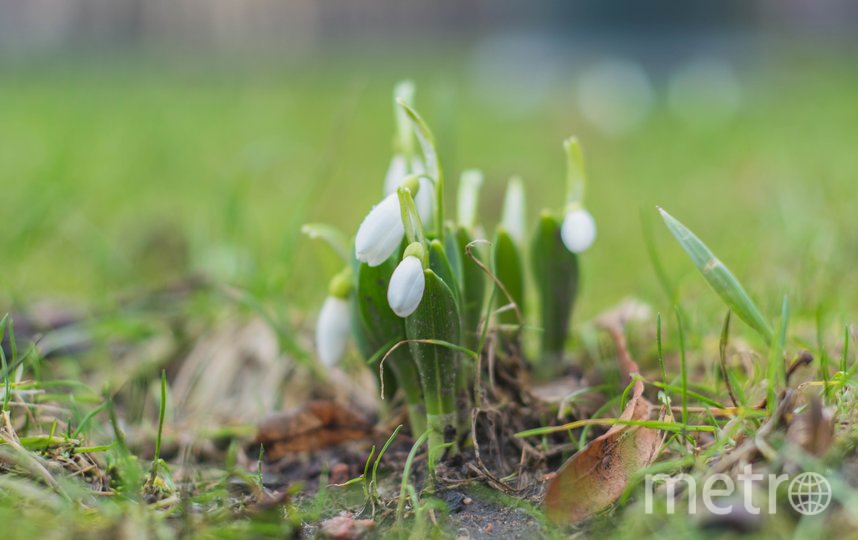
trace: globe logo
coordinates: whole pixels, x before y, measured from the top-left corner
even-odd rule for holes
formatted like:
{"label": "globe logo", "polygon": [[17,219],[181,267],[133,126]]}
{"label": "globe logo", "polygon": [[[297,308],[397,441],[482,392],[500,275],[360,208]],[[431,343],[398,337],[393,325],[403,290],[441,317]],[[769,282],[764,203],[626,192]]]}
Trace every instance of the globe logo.
{"label": "globe logo", "polygon": [[830,503],[832,498],[832,489],[830,484],[824,476],[813,472],[804,472],[795,477],[790,483],[788,487],[789,502],[796,511],[804,515],[817,515],[826,510]]}

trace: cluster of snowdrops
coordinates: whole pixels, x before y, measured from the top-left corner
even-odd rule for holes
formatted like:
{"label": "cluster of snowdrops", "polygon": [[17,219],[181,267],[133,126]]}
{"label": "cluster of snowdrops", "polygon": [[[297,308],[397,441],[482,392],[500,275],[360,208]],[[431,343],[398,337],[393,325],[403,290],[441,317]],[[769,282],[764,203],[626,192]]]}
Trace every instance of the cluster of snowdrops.
{"label": "cluster of snowdrops", "polygon": [[407,407],[412,434],[428,438],[430,470],[445,456],[458,452],[459,435],[468,431],[477,360],[485,342],[490,320],[507,350],[520,351],[526,281],[530,276],[539,294],[540,363],[554,363],[562,357],[578,287],[578,255],[592,245],[596,232],[594,220],[583,204],[586,181],[581,148],[574,137],[563,141],[568,163],[565,207],[542,212],[530,236],[525,218],[523,182],[515,178],[509,181],[501,220],[490,241],[478,220],[478,195],[484,176],[477,170],[463,171],[458,185],[456,220],[446,218],[444,204],[445,180],[431,130],[413,107],[414,85],[406,80],[394,88],[394,108],[397,127],[393,155],[384,183],[384,198],[369,211],[356,233],[352,250],[341,234],[322,224],[305,225],[307,234],[328,240],[343,256],[346,266],[332,280],[318,319],[316,337],[319,359],[328,366],[338,363],[352,337],[368,363],[378,369],[386,395],[401,392]]}

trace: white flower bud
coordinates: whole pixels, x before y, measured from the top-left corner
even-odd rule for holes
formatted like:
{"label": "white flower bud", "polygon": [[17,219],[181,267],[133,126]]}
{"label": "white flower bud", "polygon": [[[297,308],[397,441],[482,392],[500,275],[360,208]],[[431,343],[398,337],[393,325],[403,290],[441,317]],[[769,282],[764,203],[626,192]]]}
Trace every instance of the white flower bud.
{"label": "white flower bud", "polygon": [[502,225],[519,247],[523,246],[526,240],[525,194],[523,183],[520,178],[514,178],[509,181],[506,193],[503,210],[502,219]]}
{"label": "white flower bud", "polygon": [[359,227],[355,241],[355,254],[357,259],[373,267],[380,265],[394,253],[401,243],[404,236],[404,231],[397,192],[393,192],[371,210]]}
{"label": "white flower bud", "polygon": [[[395,192],[407,176],[425,174],[426,170],[422,160],[416,156],[411,159],[410,164],[402,154],[395,154],[392,159],[385,178],[385,196]],[[423,177],[419,178],[419,189],[413,194],[415,203],[423,225],[429,225],[433,217],[434,207],[434,186],[428,178]]]}
{"label": "white flower bud", "polygon": [[335,365],[343,355],[350,333],[350,309],[349,302],[345,299],[334,296],[327,296],[319,315],[316,327],[316,345],[321,362],[328,367]]}
{"label": "white flower bud", "polygon": [[422,262],[416,256],[407,256],[400,263],[394,271],[390,280],[387,295],[389,305],[397,316],[404,318],[412,314],[420,304],[425,288],[425,277]]}
{"label": "white flower bud", "polygon": [[457,197],[457,212],[459,224],[470,230],[476,228],[477,218],[477,213],[479,202],[479,191],[483,183],[483,175],[481,171],[474,169],[470,169],[462,172]]}
{"label": "white flower bud", "polygon": [[589,248],[595,240],[596,234],[596,224],[591,214],[586,210],[582,208],[569,211],[565,216],[561,228],[561,237],[564,244],[572,253],[581,253]]}
{"label": "white flower bud", "polygon": [[432,182],[424,177],[419,178],[419,188],[414,198],[415,205],[423,225],[427,226],[431,224],[433,219],[434,205],[434,188]]}
{"label": "white flower bud", "polygon": [[400,184],[408,174],[408,164],[406,158],[400,154],[395,154],[392,158],[386,174],[384,188],[384,194],[387,195],[394,193]]}

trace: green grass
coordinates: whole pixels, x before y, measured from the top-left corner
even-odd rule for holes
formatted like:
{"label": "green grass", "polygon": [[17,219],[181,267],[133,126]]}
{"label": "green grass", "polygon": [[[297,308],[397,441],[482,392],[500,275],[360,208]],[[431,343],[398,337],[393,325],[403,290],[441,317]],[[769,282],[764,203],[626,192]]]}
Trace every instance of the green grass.
{"label": "green grass", "polygon": [[[418,102],[436,132],[449,178],[456,179],[461,168],[481,167],[487,175],[482,214],[499,216],[504,185],[509,176],[519,173],[526,182],[531,216],[564,196],[565,162],[559,141],[575,132],[588,153],[590,183],[587,202],[599,224],[599,242],[582,262],[586,289],[578,304],[586,316],[631,293],[657,302],[657,280],[649,264],[636,216],[641,209],[654,215],[656,203],[671,210],[721,254],[768,314],[775,311],[785,289],[799,292],[792,300],[795,312],[805,312],[824,302],[835,317],[851,308],[837,291],[855,286],[857,217],[851,206],[858,166],[850,152],[858,127],[847,119],[858,113],[851,91],[858,83],[836,66],[803,66],[747,75],[745,108],[734,124],[712,133],[688,131],[660,106],[644,130],[620,141],[601,138],[578,116],[572,93],[573,73],[566,75],[544,106],[526,115],[509,117],[475,93],[465,67],[454,63],[420,76],[402,62],[375,73],[344,59],[316,66],[227,71],[127,66],[3,70],[0,76],[0,158],[5,179],[0,207],[5,223],[0,235],[4,264],[0,301],[23,301],[36,297],[64,296],[86,303],[111,297],[115,291],[150,285],[197,268],[250,285],[254,290],[284,297],[303,308],[315,308],[327,284],[317,276],[336,272],[336,261],[299,236],[299,224],[323,220],[351,233],[380,191],[394,126],[389,95],[395,79],[413,74],[418,84]],[[678,282],[684,299],[702,300],[701,312],[718,304],[698,281],[679,279],[691,271],[663,231],[656,230],[655,239],[664,266]]]}
{"label": "green grass", "polygon": [[[664,389],[681,408],[681,423],[663,421],[656,426],[672,432],[717,432],[716,444],[699,457],[687,453],[684,440],[672,438],[659,470],[700,473],[735,433],[753,434],[763,421],[748,405],[772,393],[784,374],[766,368],[764,359],[808,348],[818,357],[813,378],[845,418],[854,403],[855,363],[843,325],[856,323],[858,279],[858,161],[853,156],[858,133],[858,77],[837,63],[799,59],[745,75],[744,109],[732,124],[708,133],[686,129],[659,103],[643,130],[622,139],[607,139],[590,129],[575,110],[573,71],[563,73],[546,102],[528,114],[511,115],[475,91],[465,62],[428,56],[411,58],[321,58],[312,63],[191,68],[136,60],[112,64],[75,63],[0,68],[0,216],[0,314],[46,299],[78,306],[93,314],[85,329],[95,345],[82,359],[43,359],[23,349],[3,360],[3,410],[19,423],[21,449],[0,440],[0,458],[16,459],[22,474],[0,474],[0,523],[17,519],[17,538],[41,537],[46,528],[96,536],[134,529],[161,536],[194,530],[201,536],[287,535],[303,520],[329,516],[333,489],[321,489],[313,501],[236,519],[237,509],[249,501],[231,499],[231,481],[259,494],[262,477],[237,470],[233,460],[195,476],[191,486],[176,481],[182,460],[159,460],[173,433],[163,431],[167,389],[158,376],[189,342],[162,318],[185,321],[189,335],[240,310],[260,314],[277,330],[281,348],[306,361],[304,336],[341,261],[299,232],[302,223],[329,222],[350,234],[380,194],[394,127],[389,91],[396,80],[412,76],[419,86],[416,103],[436,135],[451,194],[462,169],[477,167],[487,174],[481,204],[483,213],[498,218],[507,179],[514,174],[524,178],[531,218],[564,198],[566,164],[560,142],[573,133],[580,138],[588,156],[588,206],[600,226],[596,245],[581,258],[582,287],[574,320],[583,323],[628,295],[639,297],[664,314],[675,308],[683,331],[667,317],[632,346],[648,386]],[[729,265],[767,322],[779,331],[775,351],[738,317],[724,322],[724,307],[657,219],[656,204],[672,211]],[[116,299],[188,276],[199,271],[242,289],[237,297],[222,293],[196,295],[167,315],[139,302],[116,309]],[[41,474],[43,463],[75,458],[104,462],[119,481],[115,496],[96,495],[58,471]],[[716,364],[729,331],[731,343],[747,343],[759,353],[760,372],[744,378],[734,366]],[[596,425],[613,425],[622,399],[616,394],[589,419],[560,427],[583,445]],[[154,344],[166,337],[176,340],[169,352],[120,366],[110,343]],[[426,530],[435,500],[418,494],[406,478],[402,481],[396,519],[403,521],[407,502]],[[730,402],[722,378],[727,377],[739,397],[739,417],[729,438],[720,432],[727,422],[692,410]],[[15,399],[25,393],[41,406],[61,407],[68,425],[25,422]],[[621,527],[642,533],[689,526],[677,518],[654,524],[631,507]],[[125,433],[140,428],[158,443],[153,458],[133,454]],[[858,437],[854,426],[841,439],[839,457],[850,455]],[[127,398],[121,420],[113,401],[120,388]],[[850,509],[855,493],[844,487],[839,500]],[[596,360],[576,338],[575,356]],[[378,459],[372,465],[370,495],[377,489]],[[544,435],[553,430],[534,426],[529,434]],[[422,439],[409,455],[409,468]]]}

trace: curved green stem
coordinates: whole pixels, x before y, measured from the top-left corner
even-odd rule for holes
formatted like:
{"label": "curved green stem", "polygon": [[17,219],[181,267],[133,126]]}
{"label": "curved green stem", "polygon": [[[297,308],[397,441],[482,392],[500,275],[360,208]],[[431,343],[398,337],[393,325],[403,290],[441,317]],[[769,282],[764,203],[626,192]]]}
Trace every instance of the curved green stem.
{"label": "curved green stem", "polygon": [[436,199],[435,203],[436,237],[443,242],[444,228],[444,180],[442,168],[437,152],[434,137],[427,124],[417,112],[403,99],[397,99],[398,104],[411,120],[415,129],[415,134],[420,144],[426,163],[428,174],[434,178]]}

